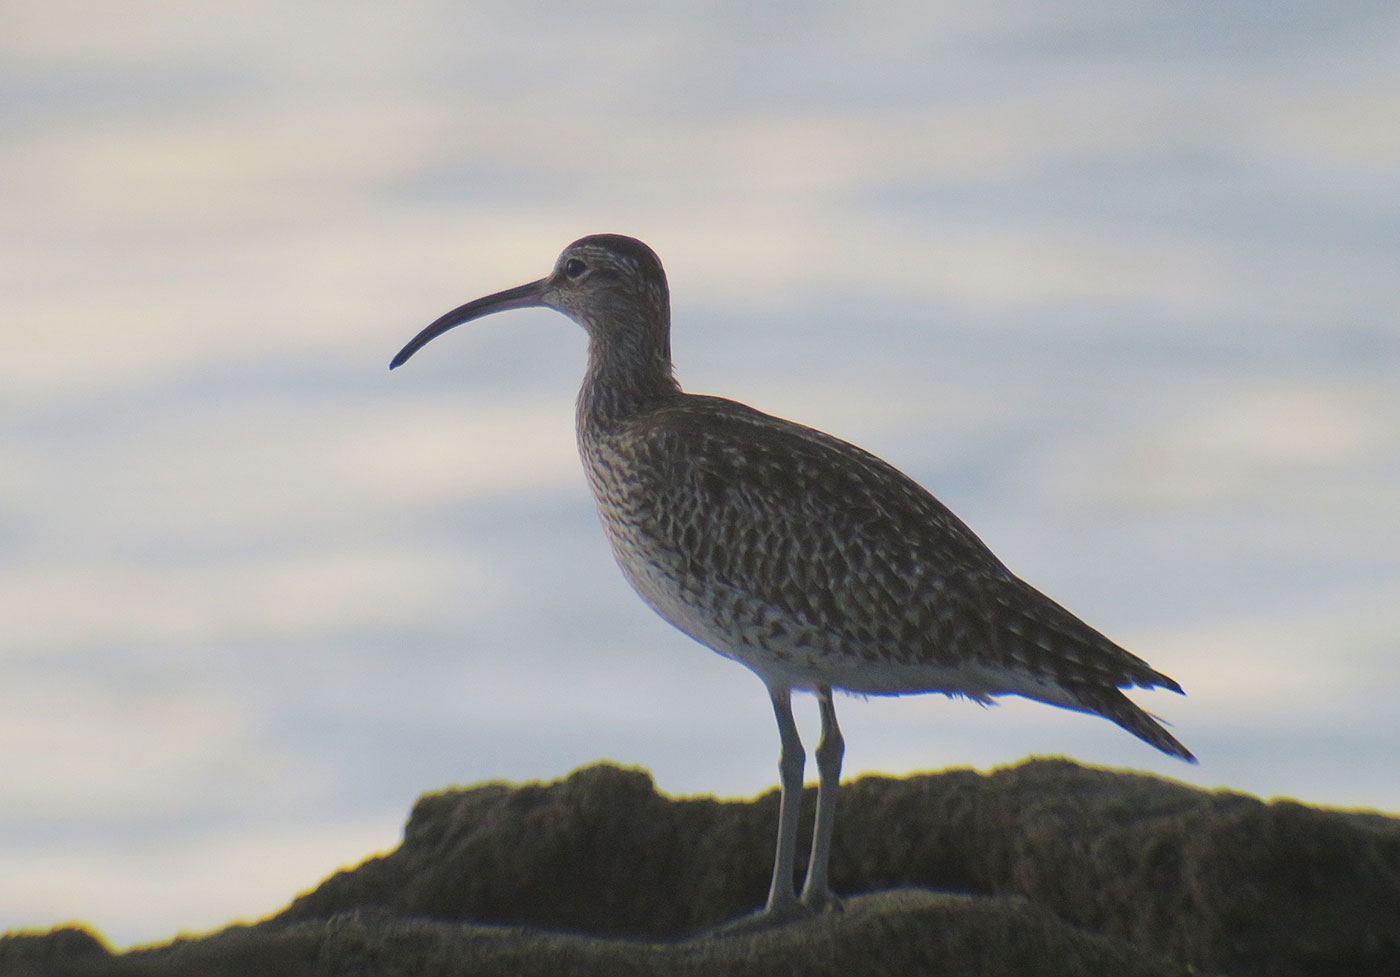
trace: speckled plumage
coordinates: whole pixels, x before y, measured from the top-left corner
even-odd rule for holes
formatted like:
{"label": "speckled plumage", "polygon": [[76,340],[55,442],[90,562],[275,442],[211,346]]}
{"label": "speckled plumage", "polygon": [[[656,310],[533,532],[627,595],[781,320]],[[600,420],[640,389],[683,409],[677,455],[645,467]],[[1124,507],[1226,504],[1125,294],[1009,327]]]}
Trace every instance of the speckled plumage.
{"label": "speckled plumage", "polygon": [[[424,330],[393,361],[396,367],[430,339],[455,325],[501,309],[537,304],[555,308],[578,321],[590,334],[589,366],[576,411],[579,449],[609,543],[628,581],[662,617],[703,644],[753,669],[770,689],[783,738],[784,809],[768,915],[779,915],[796,902],[782,876],[790,875],[795,806],[787,803],[794,780],[800,789],[801,750],[786,702],[792,689],[816,690],[822,705],[823,744],[818,751],[824,797],[819,803],[818,833],[828,840],[842,745],[831,702],[832,688],[870,694],[941,692],[985,701],[1009,693],[1104,716],[1160,750],[1190,760],[1192,754],[1120,690],[1131,686],[1181,688],[1013,575],[957,517],[918,484],[882,460],[837,438],[724,399],[683,393],[671,374],[668,291],[660,261],[644,243],[617,235],[594,235],[565,248],[549,278],[463,305]],[[824,852],[815,845],[802,900],[810,909],[829,905]]]}
{"label": "speckled plumage", "polygon": [[[948,692],[980,699],[1013,691],[1074,708],[1075,692],[1101,687],[1176,685],[1013,576],[961,521],[913,481],[867,452],[821,433],[718,398],[676,395],[671,402],[609,427],[581,425],[580,445],[601,518],[616,557],[631,583],[658,612],[696,639],[772,680],[807,689],[822,685],[863,693]],[[1146,717],[1126,728],[1171,752]]]}

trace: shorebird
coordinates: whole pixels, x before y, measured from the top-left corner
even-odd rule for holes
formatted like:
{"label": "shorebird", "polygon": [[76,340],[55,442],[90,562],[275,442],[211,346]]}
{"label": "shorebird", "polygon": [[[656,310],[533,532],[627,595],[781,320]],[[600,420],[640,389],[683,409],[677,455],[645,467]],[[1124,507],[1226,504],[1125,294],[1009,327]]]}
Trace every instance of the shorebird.
{"label": "shorebird", "polygon": [[[392,359],[392,370],[446,330],[493,313],[528,307],[554,308],[584,327],[589,337],[588,369],[576,404],[578,449],[607,539],[626,580],[661,617],[705,646],[752,669],[767,687],[780,732],[780,802],[776,851],[767,902],[752,920],[776,922],[838,905],[827,878],[843,743],[833,704],[834,689],[869,696],[935,692],[985,703],[1007,693],[1104,717],[1165,753],[1193,762],[1193,755],[1121,689],[1181,687],[1012,574],[965,524],[921,486],[883,460],[838,438],[723,398],[684,393],[672,374],[669,288],[661,262],[649,246],[628,236],[601,234],[582,238],[565,248],[547,277],[466,303],[426,326]],[[793,872],[806,757],[790,706],[794,689],[816,693],[822,733],[815,753],[819,782],[810,858],[799,894]]]}

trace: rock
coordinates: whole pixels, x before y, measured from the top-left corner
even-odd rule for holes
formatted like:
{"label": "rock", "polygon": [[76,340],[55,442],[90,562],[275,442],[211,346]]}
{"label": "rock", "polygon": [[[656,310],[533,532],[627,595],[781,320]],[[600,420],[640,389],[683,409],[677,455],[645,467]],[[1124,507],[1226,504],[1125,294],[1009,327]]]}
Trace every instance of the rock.
{"label": "rock", "polygon": [[1400,820],[1372,814],[1338,812],[1193,788],[1151,777],[1085,768],[1062,760],[1038,760],[984,775],[967,770],[898,779],[867,777],[842,786],[832,862],[833,887],[849,897],[842,911],[755,933],[728,936],[707,931],[758,906],[766,892],[777,809],[776,791],[748,802],[664,798],[644,772],[599,764],[551,785],[490,785],[423,796],[415,806],[399,849],[331,877],[267,921],[118,956],[68,930],[0,939],[0,975],[443,974],[740,974],[1180,975],[1204,972],[1285,977],[1400,975]]}

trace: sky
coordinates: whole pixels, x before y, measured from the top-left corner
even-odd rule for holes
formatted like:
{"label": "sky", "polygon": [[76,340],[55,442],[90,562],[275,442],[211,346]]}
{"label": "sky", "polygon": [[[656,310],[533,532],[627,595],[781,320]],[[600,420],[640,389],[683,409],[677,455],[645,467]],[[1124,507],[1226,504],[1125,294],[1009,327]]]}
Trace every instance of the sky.
{"label": "sky", "polygon": [[[1400,810],[1400,155],[1400,9],[1389,3],[776,3],[548,3],[19,0],[0,7],[0,732],[0,930],[82,920],[119,948],[268,915],[336,869],[393,847],[418,794],[490,780],[551,780],[599,759],[646,768],[670,794],[751,797],[776,785],[777,734],[761,682],[662,623],[633,596],[609,556],[575,455],[572,406],[586,355],[582,330],[545,310],[494,316],[439,339],[391,376],[388,359],[427,322],[468,299],[543,276],[568,241],[602,230],[641,236],[661,254],[671,280],[677,376],[688,390],[725,395],[862,444],[931,488],[1018,574],[1182,683],[1188,694],[1136,693],[1202,761],[1181,765],[1099,719],[1010,698],[991,709],[935,696],[838,700],[848,776],[1003,766],[1040,754],[1331,807]],[[799,725],[815,745],[816,707],[799,696]]]}

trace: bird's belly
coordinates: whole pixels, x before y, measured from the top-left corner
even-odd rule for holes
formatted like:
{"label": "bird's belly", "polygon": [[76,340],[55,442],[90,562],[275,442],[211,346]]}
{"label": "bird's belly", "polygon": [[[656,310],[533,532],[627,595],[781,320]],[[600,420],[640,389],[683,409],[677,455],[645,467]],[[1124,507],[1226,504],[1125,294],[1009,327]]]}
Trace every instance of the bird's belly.
{"label": "bird's belly", "polygon": [[659,616],[690,637],[718,653],[747,666],[771,686],[804,689],[826,686],[859,694],[892,695],[934,692],[965,696],[984,703],[1001,694],[1019,694],[1057,704],[1070,704],[1064,691],[1031,675],[978,664],[975,660],[916,659],[893,648],[845,647],[837,636],[804,626],[787,612],[749,594],[689,576],[673,568],[665,555],[632,538],[622,547],[612,538],[615,557],[632,587]]}

